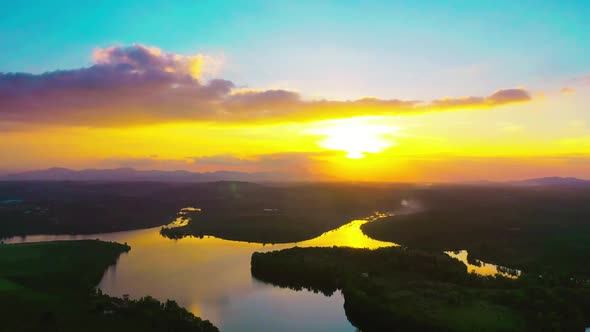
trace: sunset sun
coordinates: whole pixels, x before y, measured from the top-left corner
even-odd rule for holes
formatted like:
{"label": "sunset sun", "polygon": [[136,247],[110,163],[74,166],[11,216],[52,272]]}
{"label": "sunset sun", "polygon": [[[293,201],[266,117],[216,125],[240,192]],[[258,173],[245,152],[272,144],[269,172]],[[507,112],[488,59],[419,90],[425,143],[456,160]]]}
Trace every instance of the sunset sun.
{"label": "sunset sun", "polygon": [[317,144],[326,149],[347,152],[346,157],[352,159],[360,159],[365,157],[367,153],[378,153],[388,148],[397,145],[393,139],[393,135],[400,130],[396,127],[381,125],[369,122],[364,119],[356,119],[332,121],[327,121],[323,124],[315,128],[306,131],[306,133],[317,135],[323,137]]}

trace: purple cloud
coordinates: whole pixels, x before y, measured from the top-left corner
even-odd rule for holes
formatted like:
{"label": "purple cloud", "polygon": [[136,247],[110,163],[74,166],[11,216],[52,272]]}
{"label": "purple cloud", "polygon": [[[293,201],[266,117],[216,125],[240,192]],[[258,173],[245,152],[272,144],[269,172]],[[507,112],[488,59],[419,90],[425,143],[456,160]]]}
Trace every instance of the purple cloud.
{"label": "purple cloud", "polygon": [[514,89],[501,89],[486,97],[473,97],[451,98],[446,98],[433,101],[430,105],[436,107],[445,109],[448,108],[471,107],[491,107],[514,103],[530,101],[532,99],[529,92],[523,89],[518,88]]}
{"label": "purple cloud", "polygon": [[130,46],[117,46],[94,50],[94,64],[86,68],[48,72],[39,75],[23,73],[0,73],[0,122],[69,124],[88,126],[117,126],[176,121],[207,121],[211,122],[248,121],[303,121],[364,115],[384,115],[447,110],[462,107],[492,107],[517,102],[524,102],[531,99],[529,93],[522,89],[512,89],[500,90],[487,97],[449,98],[426,103],[410,100],[366,98],[350,101],[320,100],[311,101],[305,100],[296,92],[284,90],[237,90],[235,84],[229,80],[218,79],[202,82],[201,75],[209,58],[203,55],[181,55],[165,52],[157,48],[134,44]]}
{"label": "purple cloud", "polygon": [[519,102],[523,102],[531,100],[531,96],[526,90],[522,89],[506,89],[502,90],[499,90],[494,93],[486,98],[486,101],[494,105],[501,105],[511,103]]}

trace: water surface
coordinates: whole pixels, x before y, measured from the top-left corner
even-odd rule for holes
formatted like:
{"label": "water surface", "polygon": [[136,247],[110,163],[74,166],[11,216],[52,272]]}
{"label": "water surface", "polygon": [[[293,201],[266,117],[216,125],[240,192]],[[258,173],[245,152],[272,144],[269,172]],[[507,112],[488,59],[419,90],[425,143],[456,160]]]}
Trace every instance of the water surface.
{"label": "water surface", "polygon": [[[117,264],[108,268],[99,286],[105,293],[115,296],[129,295],[133,298],[150,295],[161,300],[173,299],[196,315],[211,321],[223,331],[229,332],[248,331],[280,331],[284,332],[307,331],[356,331],[346,318],[343,307],[344,299],[339,291],[329,297],[306,290],[296,291],[263,283],[252,277],[250,271],[250,258],[253,252],[277,250],[298,246],[303,247],[322,247],[343,246],[372,249],[397,245],[390,242],[379,241],[366,236],[359,227],[384,215],[378,214],[366,219],[356,220],[312,239],[297,243],[270,245],[225,240],[213,237],[196,238],[190,237],[174,240],[161,236],[158,228],[112,233],[88,235],[45,235],[10,238],[4,242],[9,243],[61,240],[96,239],[126,243],[133,249],[128,253],[121,255]],[[494,265],[482,263],[484,267],[467,264],[467,253],[463,251],[449,254],[463,261],[471,271],[483,274],[494,274],[501,271]],[[182,209],[174,223],[174,227],[186,223],[185,216],[187,212],[196,210]]]}
{"label": "water surface", "polygon": [[[225,240],[213,237],[196,238],[190,237],[177,240],[171,240],[160,235],[159,228],[91,235],[43,235],[11,238],[4,242],[11,243],[63,240],[97,239],[130,244],[131,252],[121,255],[117,264],[108,268],[99,286],[105,293],[114,296],[128,294],[133,298],[150,295],[161,300],[173,299],[196,315],[209,320],[225,332],[263,331],[357,331],[347,319],[343,309],[344,299],[338,291],[329,297],[306,290],[296,291],[263,283],[253,278],[250,272],[250,258],[253,252],[291,248],[295,244],[267,245]],[[351,237],[355,242],[359,238]]]}

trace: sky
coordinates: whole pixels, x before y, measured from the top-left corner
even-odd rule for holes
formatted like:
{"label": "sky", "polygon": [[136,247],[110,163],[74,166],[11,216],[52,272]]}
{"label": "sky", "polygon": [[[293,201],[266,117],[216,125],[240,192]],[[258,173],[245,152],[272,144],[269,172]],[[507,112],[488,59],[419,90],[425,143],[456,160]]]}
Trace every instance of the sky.
{"label": "sky", "polygon": [[78,1],[43,1],[21,2],[0,0],[0,127],[0,173],[6,173],[54,167],[78,169],[131,167],[141,169],[208,171],[281,172],[302,180],[434,182],[519,179],[546,176],[572,176],[590,179],[590,32],[590,2],[581,1],[124,1],[104,0],[90,7]]}

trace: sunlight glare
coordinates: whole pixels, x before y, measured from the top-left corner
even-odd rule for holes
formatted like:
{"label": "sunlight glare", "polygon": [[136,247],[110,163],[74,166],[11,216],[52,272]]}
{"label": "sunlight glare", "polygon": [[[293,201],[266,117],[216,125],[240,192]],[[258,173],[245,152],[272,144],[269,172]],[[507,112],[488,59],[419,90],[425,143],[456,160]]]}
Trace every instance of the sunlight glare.
{"label": "sunlight glare", "polygon": [[400,129],[396,127],[371,123],[365,119],[352,119],[331,121],[327,121],[316,127],[305,131],[308,134],[323,136],[324,138],[317,143],[320,146],[327,149],[347,152],[346,157],[352,159],[357,159],[364,158],[367,153],[378,153],[397,144],[391,138]]}

